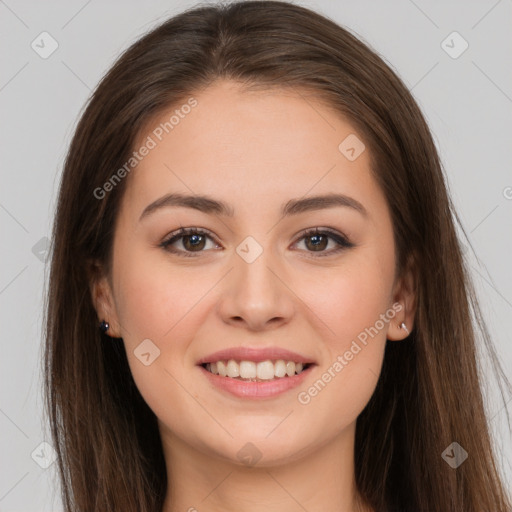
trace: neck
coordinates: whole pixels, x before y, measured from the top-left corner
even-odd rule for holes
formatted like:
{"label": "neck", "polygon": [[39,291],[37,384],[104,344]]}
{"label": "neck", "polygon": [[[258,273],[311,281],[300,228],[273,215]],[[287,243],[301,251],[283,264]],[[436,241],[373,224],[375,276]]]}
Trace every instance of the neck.
{"label": "neck", "polygon": [[249,512],[292,512],[301,508],[305,510],[336,510],[342,512],[367,512],[356,490],[354,472],[354,441],[355,423],[343,431],[333,440],[309,452],[288,457],[283,460],[265,460],[264,452],[260,461],[254,466],[246,466],[237,461],[229,460],[214,453],[207,454],[184,442],[161,425],[161,432],[168,477],[168,490],[162,512],[188,511],[193,512],[232,512],[242,510]]}

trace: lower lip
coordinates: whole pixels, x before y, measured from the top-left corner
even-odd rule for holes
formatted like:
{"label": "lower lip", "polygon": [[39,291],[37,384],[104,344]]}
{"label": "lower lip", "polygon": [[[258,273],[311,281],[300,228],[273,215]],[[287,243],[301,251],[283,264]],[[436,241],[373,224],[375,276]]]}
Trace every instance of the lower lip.
{"label": "lower lip", "polygon": [[259,382],[243,381],[228,377],[224,377],[217,374],[213,374],[201,366],[198,366],[213,385],[238,397],[247,398],[264,398],[276,396],[300,385],[307,377],[315,365],[313,364],[299,374],[289,377],[276,378],[272,380]]}

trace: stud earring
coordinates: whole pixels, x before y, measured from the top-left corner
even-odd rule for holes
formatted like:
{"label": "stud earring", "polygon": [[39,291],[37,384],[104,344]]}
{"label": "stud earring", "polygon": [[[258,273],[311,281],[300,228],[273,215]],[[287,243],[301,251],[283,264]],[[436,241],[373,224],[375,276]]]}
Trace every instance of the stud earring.
{"label": "stud earring", "polygon": [[99,326],[101,331],[104,333],[108,332],[109,326],[108,322],[104,321],[102,321]]}
{"label": "stud earring", "polygon": [[405,330],[408,336],[410,334],[409,330],[407,328],[405,323],[403,322],[402,322],[399,327]]}

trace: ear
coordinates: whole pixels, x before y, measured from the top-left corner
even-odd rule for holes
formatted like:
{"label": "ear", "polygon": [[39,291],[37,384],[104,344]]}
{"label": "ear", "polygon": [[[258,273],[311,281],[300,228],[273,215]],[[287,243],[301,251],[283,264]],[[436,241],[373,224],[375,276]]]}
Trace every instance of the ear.
{"label": "ear", "polygon": [[111,337],[116,338],[121,338],[118,318],[113,295],[112,287],[108,278],[101,264],[95,261],[88,262],[88,273],[89,285],[92,302],[98,316],[98,326],[101,321],[105,321],[109,324],[109,328],[106,334]]}
{"label": "ear", "polygon": [[[401,310],[396,309],[397,312],[394,318],[388,323],[387,339],[393,341],[402,340],[408,337],[413,329],[417,303],[417,273],[416,258],[411,254],[400,277],[395,284],[393,292],[393,304],[400,303]],[[403,322],[405,325],[406,329],[400,327]]]}

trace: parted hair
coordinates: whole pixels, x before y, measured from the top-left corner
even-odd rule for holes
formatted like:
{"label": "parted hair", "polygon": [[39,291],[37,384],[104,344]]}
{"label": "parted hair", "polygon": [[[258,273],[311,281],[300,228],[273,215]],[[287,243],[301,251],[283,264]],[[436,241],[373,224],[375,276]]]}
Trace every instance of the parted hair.
{"label": "parted hair", "polygon": [[[136,41],[115,62],[92,93],[76,127],[64,164],[52,234],[50,270],[45,308],[44,372],[45,413],[50,423],[65,512],[161,512],[167,489],[167,473],[156,417],[140,395],[130,371],[122,339],[112,339],[99,330],[90,290],[95,261],[111,272],[114,227],[127,180],[122,181],[100,201],[94,194],[130,156],[138,136],[149,120],[220,79],[235,80],[248,90],[286,88],[321,101],[351,122],[369,150],[372,174],[384,193],[391,212],[398,274],[411,267],[415,274],[417,307],[413,331],[405,343],[387,342],[381,375],[369,402],[356,421],[355,455],[356,486],[366,502],[379,512],[510,512],[511,506],[498,465],[485,408],[483,374],[479,359],[480,347],[486,348],[503,392],[511,387],[500,365],[480,310],[456,228],[462,226],[449,196],[446,177],[428,125],[410,91],[386,62],[358,37],[325,16],[296,4],[278,1],[245,1],[241,2],[198,5],[168,19]],[[468,458],[455,470],[440,455],[455,440],[468,452]]]}

